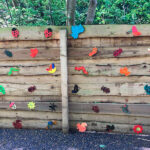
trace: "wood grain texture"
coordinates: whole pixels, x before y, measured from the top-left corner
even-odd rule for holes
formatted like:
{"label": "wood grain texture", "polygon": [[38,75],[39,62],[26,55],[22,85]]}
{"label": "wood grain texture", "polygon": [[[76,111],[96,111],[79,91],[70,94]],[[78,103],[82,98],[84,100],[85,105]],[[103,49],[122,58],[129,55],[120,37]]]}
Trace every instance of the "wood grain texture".
{"label": "wood grain texture", "polygon": [[30,47],[35,48],[59,48],[60,46],[60,40],[58,39],[55,39],[51,40],[16,40],[8,41],[10,40],[0,41],[0,49],[17,49],[28,48],[32,48]]}
{"label": "wood grain texture", "polygon": [[31,52],[30,53],[30,49],[34,49],[34,47],[31,47],[27,49],[24,48],[20,49],[7,49],[8,51],[12,52],[13,56],[11,57],[9,57],[4,53],[6,49],[1,49],[0,50],[0,61],[2,60],[6,61],[7,60],[28,60],[26,61],[33,60],[31,61],[38,60],[49,60],[53,61],[55,60],[59,60],[59,54],[60,56],[59,51],[60,51],[59,48],[37,48],[38,50],[38,54],[34,58],[30,56]]}
{"label": "wood grain texture", "polygon": [[[37,27],[33,26],[35,27],[17,27],[20,33],[19,37],[17,39],[12,37],[11,33],[11,29],[13,28],[1,28],[0,31],[0,40],[46,40],[46,38],[44,36],[44,30],[50,27],[53,31],[53,36],[49,39],[58,39],[60,38],[59,31],[61,29],[67,29],[68,31],[68,36],[70,39],[71,30],[70,32],[71,26],[67,27],[59,26],[45,26]],[[96,37],[132,37],[134,36],[131,34],[127,34],[126,32],[132,29],[132,25],[87,25],[83,27],[85,28],[85,29],[84,33],[80,34],[79,37],[79,38]],[[142,33],[141,36],[148,36],[150,35],[149,28],[150,25],[146,24],[141,24],[143,25],[136,25],[139,31]]]}
{"label": "wood grain texture", "polygon": [[50,102],[48,101],[56,102],[60,102],[61,100],[61,95],[33,95],[27,96],[29,95],[22,96],[24,95],[18,96],[11,96],[13,95],[7,96],[8,95],[2,96],[1,94],[0,99],[0,101],[4,101],[2,102],[7,101],[7,102],[14,101],[20,102],[27,101],[38,101],[42,102],[43,101],[48,102],[46,101]]}
{"label": "wood grain texture", "polygon": [[[97,47],[98,49],[98,51],[96,55],[92,57],[91,58],[88,54],[92,51],[93,48],[69,48],[68,51],[68,55],[69,59],[82,59],[80,60],[87,59],[93,59],[110,58],[115,58],[113,54],[113,52],[119,49],[120,48],[119,46],[117,47],[104,47],[100,46],[102,47]],[[150,48],[150,44],[149,46],[135,46],[121,47],[121,48],[123,51],[120,55],[120,56],[116,57],[116,58],[120,57],[118,58],[127,57],[135,57],[150,56],[150,52],[147,50]]]}
{"label": "wood grain texture", "polygon": [[105,95],[101,96],[103,95],[99,96],[83,96],[77,95],[73,95],[69,97],[69,101],[71,102],[82,103],[95,103],[93,102],[98,103],[126,103],[126,99],[127,100],[129,104],[150,104],[149,96],[145,97],[146,96],[108,96],[110,95],[103,96]]}
{"label": "wood grain texture", "polygon": [[[30,84],[11,84],[4,83],[0,84],[5,88],[6,93],[5,95],[21,96],[25,96],[38,95],[59,95],[61,94],[60,89],[60,85],[54,84],[56,83],[52,84],[48,84],[50,83],[44,84],[34,84],[35,87],[36,85],[36,90],[34,92],[30,92],[29,93],[28,88],[34,85]],[[1,96],[3,94],[1,93],[0,93]]]}
{"label": "wood grain texture", "polygon": [[[150,74],[150,69],[149,57],[144,57],[140,58],[132,58],[134,59],[126,58],[119,58],[115,60],[113,59],[108,59],[100,60],[102,59],[86,60],[77,60],[79,61],[71,60],[69,62],[69,74],[72,75],[83,75],[82,71],[77,71],[76,72],[75,67],[84,66],[85,68],[88,72],[88,76],[124,76],[124,78],[128,78],[123,75],[120,74],[120,69],[126,67],[128,68],[128,70],[130,73],[129,77],[132,76],[149,76]],[[142,60],[143,58],[143,62]]]}
{"label": "wood grain texture", "polygon": [[[116,124],[120,123],[121,124],[129,124],[133,125],[136,124],[140,124],[144,122],[144,125],[150,125],[150,116],[136,116],[132,115],[128,116],[129,115],[112,114],[114,115],[108,114],[94,114],[74,113],[70,113],[69,117],[70,119],[70,121],[89,122],[99,122]],[[61,113],[55,113],[57,112],[50,113],[52,112],[47,112],[29,111],[21,111],[15,110],[17,111],[5,110],[0,110],[0,118],[14,118],[22,120],[22,119],[27,120],[27,119],[40,120],[56,120],[58,121],[62,120]]]}
{"label": "wood grain texture", "polygon": [[[60,61],[48,61],[46,60],[42,61],[38,61],[34,60],[36,61],[1,61],[0,66],[0,75],[8,75],[8,73],[11,67],[19,67],[20,70],[17,72],[13,72],[13,76],[18,75],[28,76],[31,75],[31,76],[34,75],[34,76],[39,75],[43,75],[56,76],[60,75]],[[45,69],[49,68],[49,67],[51,63],[54,63],[56,67],[56,72],[52,74],[51,74]]]}
{"label": "wood grain texture", "polygon": [[149,46],[150,44],[150,36],[146,36],[148,37],[96,37],[98,38],[94,37],[90,38],[86,37],[82,39],[80,38],[75,40],[73,39],[68,39],[68,47],[71,48],[86,48],[101,47],[101,48],[108,47],[125,47],[132,46],[130,47],[137,46]]}
{"label": "wood grain texture", "polygon": [[[69,103],[69,112],[71,113],[75,113],[92,114],[112,114],[116,115],[115,114],[128,116],[132,115],[141,116],[150,116],[150,104],[128,104],[128,107],[130,114],[127,114],[123,112],[121,107],[125,104],[107,103]],[[55,111],[50,110],[49,107],[52,102],[48,101],[50,102],[35,102],[36,107],[35,108],[34,110],[30,110],[27,106],[28,102],[15,102],[17,109],[12,111],[24,110],[22,111],[28,111],[35,112],[33,111],[55,112],[62,112],[62,104],[59,102],[55,102],[53,103],[57,106]],[[9,102],[0,102],[0,109],[4,109],[11,110],[11,108],[9,108]],[[92,109],[93,106],[98,106],[100,111],[98,112],[100,113],[95,113]]]}
{"label": "wood grain texture", "polygon": [[[38,128],[46,129],[46,127],[48,123],[48,121],[51,121],[49,120],[38,120],[34,119],[36,120],[31,119],[33,120],[28,119],[24,120],[22,118],[22,122],[23,128],[33,129],[33,128],[37,129],[36,128],[40,129]],[[87,122],[87,131],[85,132],[92,131],[98,131],[105,132],[106,130],[106,125],[113,125],[110,123],[96,122],[92,121],[94,122]],[[129,133],[136,134],[133,131],[133,129],[134,125],[124,124],[112,124],[115,126],[115,130],[112,132],[117,133],[117,132],[121,133]],[[0,127],[3,128],[14,128],[12,124],[16,119],[8,118],[4,119],[6,118],[0,118]],[[77,123],[82,123],[79,121],[71,121],[70,123],[70,127],[73,129],[77,131],[76,126]],[[61,121],[57,121],[57,124],[52,126],[50,129],[61,129],[61,123],[62,123]],[[147,133],[146,134],[150,133],[150,126],[143,125],[143,133]]]}

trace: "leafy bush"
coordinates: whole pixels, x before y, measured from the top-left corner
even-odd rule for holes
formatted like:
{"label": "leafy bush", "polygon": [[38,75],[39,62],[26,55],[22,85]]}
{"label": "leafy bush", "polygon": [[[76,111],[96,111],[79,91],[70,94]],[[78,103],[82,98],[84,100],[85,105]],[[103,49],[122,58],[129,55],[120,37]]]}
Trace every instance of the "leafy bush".
{"label": "leafy bush", "polygon": [[[66,23],[66,3],[65,5],[66,0],[0,0],[0,26],[2,27],[15,25],[18,26],[27,25],[25,26],[44,25],[65,25]],[[150,4],[149,0],[98,0],[95,17],[93,24],[146,24],[150,23]],[[85,24],[89,2],[89,0],[75,0],[77,1],[76,10],[75,14],[76,20],[75,19],[76,24]]]}

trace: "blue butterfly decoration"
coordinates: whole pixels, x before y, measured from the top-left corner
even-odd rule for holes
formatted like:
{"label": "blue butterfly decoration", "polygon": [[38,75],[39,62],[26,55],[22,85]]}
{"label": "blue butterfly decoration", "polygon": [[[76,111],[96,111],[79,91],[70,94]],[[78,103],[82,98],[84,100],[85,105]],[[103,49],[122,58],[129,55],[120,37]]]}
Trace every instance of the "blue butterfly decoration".
{"label": "blue butterfly decoration", "polygon": [[145,90],[147,95],[150,95],[150,86],[146,85],[144,86],[144,90]]}
{"label": "blue butterfly decoration", "polygon": [[84,32],[85,29],[84,28],[81,24],[80,25],[74,26],[71,27],[72,34],[70,35],[75,39],[77,39],[80,33]]}

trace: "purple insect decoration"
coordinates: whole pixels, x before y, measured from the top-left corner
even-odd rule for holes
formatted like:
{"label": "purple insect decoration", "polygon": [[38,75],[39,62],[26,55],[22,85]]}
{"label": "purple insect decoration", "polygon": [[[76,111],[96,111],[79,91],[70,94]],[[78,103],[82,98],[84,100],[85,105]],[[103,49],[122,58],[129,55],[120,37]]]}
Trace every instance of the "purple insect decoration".
{"label": "purple insect decoration", "polygon": [[120,47],[118,50],[114,51],[113,55],[115,56],[113,57],[116,57],[120,55],[123,51]]}

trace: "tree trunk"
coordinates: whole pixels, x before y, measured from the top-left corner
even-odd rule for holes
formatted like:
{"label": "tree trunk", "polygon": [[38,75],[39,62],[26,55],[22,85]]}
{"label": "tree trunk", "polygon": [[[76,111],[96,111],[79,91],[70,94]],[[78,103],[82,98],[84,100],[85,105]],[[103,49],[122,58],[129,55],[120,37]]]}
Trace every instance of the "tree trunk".
{"label": "tree trunk", "polygon": [[97,4],[97,0],[90,0],[89,9],[88,7],[88,12],[85,24],[92,24],[95,16],[95,13]]}
{"label": "tree trunk", "polygon": [[75,25],[75,12],[76,0],[69,0],[65,1],[67,2],[67,25]]}

